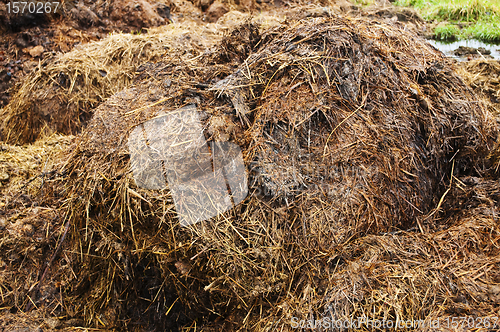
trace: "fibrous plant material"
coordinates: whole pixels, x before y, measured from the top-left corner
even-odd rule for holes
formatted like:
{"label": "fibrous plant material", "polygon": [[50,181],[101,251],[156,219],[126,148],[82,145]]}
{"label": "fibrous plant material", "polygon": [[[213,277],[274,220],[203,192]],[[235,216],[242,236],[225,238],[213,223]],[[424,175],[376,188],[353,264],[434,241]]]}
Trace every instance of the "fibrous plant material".
{"label": "fibrous plant material", "polygon": [[463,62],[458,64],[457,72],[463,77],[465,82],[471,86],[477,94],[483,96],[490,101],[493,113],[499,116],[500,114],[500,61],[496,60],[484,60],[483,59]]}
{"label": "fibrous plant material", "polygon": [[[329,313],[336,319],[351,318],[365,314],[371,319],[429,319],[454,307],[452,284],[441,285],[444,275],[428,273],[455,273],[462,286],[460,295],[484,314],[492,307],[481,307],[476,290],[487,295],[496,278],[484,271],[484,278],[469,279],[468,269],[491,271],[497,265],[498,219],[498,178],[489,157],[499,133],[494,120],[474,94],[449,67],[443,55],[414,34],[372,20],[331,17],[285,23],[263,33],[247,59],[227,77],[228,67],[207,63],[214,55],[173,66],[152,65],[144,81],[119,93],[97,108],[91,121],[56,170],[63,175],[52,187],[65,197],[66,216],[71,223],[71,236],[64,249],[81,284],[67,291],[70,301],[89,326],[116,325],[139,321],[154,322],[157,329],[204,324],[208,329],[223,318],[217,329],[245,328],[257,331],[273,329],[292,330],[291,318],[309,319]],[[181,228],[169,183],[156,190],[140,188],[134,178],[129,134],[136,128],[178,111],[188,104],[199,110],[199,119],[208,142],[229,141],[242,149],[250,185],[249,195],[241,204],[207,221]],[[467,257],[457,255],[466,247],[472,253],[474,244],[486,250]],[[162,136],[164,131],[144,133],[153,140]],[[442,248],[434,246],[433,237],[441,238]],[[488,233],[488,240],[476,242]]]}
{"label": "fibrous plant material", "polygon": [[[22,195],[29,196],[36,195],[43,184],[43,178],[49,177],[54,164],[58,162],[58,154],[63,150],[67,149],[74,137],[55,134],[41,139],[33,144],[22,146],[3,144],[0,145],[0,208],[8,211],[15,207],[10,204]],[[33,203],[31,201],[27,204]]]}
{"label": "fibrous plant material", "polygon": [[59,132],[65,134],[76,134],[89,119],[95,107],[112,95],[129,86],[133,80],[139,66],[150,61],[157,61],[167,56],[174,62],[181,58],[193,58],[204,52],[221,37],[217,31],[187,23],[182,26],[175,24],[149,30],[147,34],[113,34],[103,40],[78,46],[70,52],[54,56],[45,60],[25,79],[8,105],[0,113],[0,135],[4,141],[12,143],[24,143],[33,142],[43,133]]}
{"label": "fibrous plant material", "polygon": [[[474,60],[459,63],[457,67],[457,73],[462,76],[465,82],[472,87],[477,95],[483,97],[487,104],[488,108],[500,124],[500,62],[497,60]],[[499,139],[496,147],[492,152],[490,157],[497,173],[500,169],[500,139]]]}
{"label": "fibrous plant material", "polygon": [[[44,323],[44,318],[59,314],[63,309],[60,305],[61,283],[65,283],[71,275],[69,262],[62,260],[55,260],[51,267],[51,278],[40,285],[40,279],[63,231],[63,217],[56,204],[52,205],[57,198],[43,186],[54,178],[53,166],[58,160],[58,154],[70,145],[72,136],[53,135],[49,137],[44,137],[32,145],[23,146],[0,144],[0,292],[0,329],[10,330],[23,329],[35,330]],[[21,312],[19,308],[24,308],[28,305],[30,296],[39,299],[40,310],[30,313]],[[38,205],[44,200],[43,206]]]}

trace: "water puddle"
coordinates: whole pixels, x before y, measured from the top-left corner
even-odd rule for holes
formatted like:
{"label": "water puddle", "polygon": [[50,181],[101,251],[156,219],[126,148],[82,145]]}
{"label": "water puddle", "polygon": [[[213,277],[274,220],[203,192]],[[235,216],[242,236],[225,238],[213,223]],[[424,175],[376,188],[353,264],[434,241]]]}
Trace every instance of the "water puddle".
{"label": "water puddle", "polygon": [[[462,61],[467,60],[468,54],[461,56],[455,54],[455,50],[457,50],[460,46],[465,47],[472,48],[476,49],[483,48],[491,52],[489,55],[495,59],[500,60],[500,45],[491,44],[487,43],[477,40],[472,39],[470,40],[461,40],[453,42],[445,42],[433,40],[429,40],[427,41],[446,55],[450,57],[455,58]],[[478,55],[474,55],[474,57],[482,57],[476,53]],[[490,58],[489,56],[485,55],[486,58]]]}

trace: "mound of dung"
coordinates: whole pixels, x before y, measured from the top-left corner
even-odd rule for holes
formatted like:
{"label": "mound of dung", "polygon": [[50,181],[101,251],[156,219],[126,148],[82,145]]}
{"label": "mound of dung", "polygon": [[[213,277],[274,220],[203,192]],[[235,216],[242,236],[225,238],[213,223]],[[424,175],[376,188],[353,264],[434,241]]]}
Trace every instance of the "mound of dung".
{"label": "mound of dung", "polygon": [[491,106],[494,113],[500,114],[500,61],[496,60],[474,60],[459,63],[458,72],[464,79],[466,83],[470,85],[478,95],[482,95],[491,102]]}
{"label": "mound of dung", "polygon": [[6,107],[0,111],[0,118],[4,121],[0,125],[0,135],[4,141],[12,143],[26,143],[35,141],[40,135],[42,131],[46,133],[57,132],[65,134],[76,134],[89,119],[94,108],[109,97],[130,85],[136,74],[136,70],[140,65],[149,61],[157,61],[167,56],[174,62],[183,57],[192,58],[203,52],[219,39],[219,32],[187,24],[182,26],[175,24],[151,30],[146,34],[114,34],[101,41],[85,44],[68,53],[60,54],[41,63],[39,67],[26,78]]}
{"label": "mound of dung", "polygon": [[[498,123],[500,123],[500,61],[496,60],[475,60],[471,61],[462,62],[458,64],[457,73],[462,76],[465,82],[472,87],[472,88],[477,95],[483,97],[490,111],[496,118]],[[495,150],[492,152],[490,157],[497,172],[500,170],[500,139]]]}
{"label": "mound of dung", "polygon": [[[498,134],[490,114],[445,62],[444,56],[418,37],[397,28],[362,19],[352,20],[336,17],[304,20],[281,25],[265,32],[243,65],[223,80],[217,80],[221,66],[189,64],[169,67],[133,88],[122,91],[97,108],[92,119],[57,171],[65,176],[56,185],[64,198],[72,230],[66,253],[82,283],[68,292],[89,325],[99,326],[104,316],[108,327],[144,318],[160,330],[178,318],[178,324],[192,320],[208,326],[222,317],[226,322],[218,329],[244,327],[255,330],[272,327],[274,319],[320,314],[330,305],[345,303],[345,316],[353,315],[370,299],[367,294],[342,295],[340,271],[347,271],[349,245],[365,236],[416,230],[425,234],[445,226],[456,206],[445,204],[463,184],[455,179],[484,174],[490,166],[487,158]],[[185,226],[184,211],[192,209],[210,213],[217,204],[194,203],[177,182],[209,167],[202,149],[215,154],[223,141],[240,148],[249,186],[247,197],[236,206],[207,220]],[[405,296],[416,290],[405,283],[398,297],[413,306],[407,311],[382,310],[373,315],[381,319],[405,319],[429,316],[433,311],[423,296],[413,303]],[[238,183],[244,191],[245,180],[235,184],[226,183],[236,204]],[[213,178],[199,183],[207,193],[219,185]],[[197,119],[199,127],[187,125],[181,114]],[[223,159],[226,175],[238,167]],[[446,297],[436,296],[435,306],[447,306]],[[428,281],[424,277],[415,286],[420,292]],[[283,321],[282,326],[287,331],[291,326]],[[382,284],[372,280],[368,287]],[[140,171],[140,165],[152,166]],[[203,135],[195,135],[201,127]]]}
{"label": "mound of dung", "polygon": [[[352,322],[361,330],[391,330],[447,331],[445,323],[458,315],[473,320],[492,315],[500,303],[498,282],[500,262],[499,252],[494,244],[500,237],[498,201],[497,195],[496,206],[485,205],[464,211],[444,221],[447,228],[432,232],[403,232],[380,235],[370,235],[355,240],[345,246],[338,259],[341,263],[330,277],[328,290],[319,297],[312,289],[297,296],[290,296],[287,305],[295,310],[286,311],[275,307],[275,319],[282,319],[288,326],[307,325],[310,320],[322,325]],[[383,327],[384,318],[387,325]]]}

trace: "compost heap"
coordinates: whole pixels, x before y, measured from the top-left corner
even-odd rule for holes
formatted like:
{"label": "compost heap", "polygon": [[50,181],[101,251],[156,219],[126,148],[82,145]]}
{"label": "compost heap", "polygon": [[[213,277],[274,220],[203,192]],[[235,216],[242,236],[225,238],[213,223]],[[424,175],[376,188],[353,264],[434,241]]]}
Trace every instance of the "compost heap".
{"label": "compost heap", "polygon": [[[54,197],[63,197],[66,226],[70,228],[62,250],[72,269],[51,268],[52,279],[64,279],[65,310],[84,318],[86,326],[148,326],[159,331],[182,326],[200,326],[223,331],[244,327],[256,331],[272,329],[292,330],[291,318],[308,319],[330,316],[334,319],[429,319],[453,314],[486,316],[492,314],[500,301],[494,288],[499,279],[498,171],[493,168],[498,129],[494,120],[470,90],[452,70],[442,54],[420,38],[399,28],[363,19],[332,17],[290,22],[265,31],[238,69],[226,78],[224,65],[215,65],[217,53],[200,58],[199,63],[149,65],[140,84],[116,94],[96,109],[92,120],[63,159],[46,191]],[[182,227],[169,187],[143,188],[156,186],[153,178],[135,179],[130,154],[141,146],[131,138],[131,133],[153,121],[161,126],[157,132],[147,134],[153,141],[162,137],[161,119],[187,109],[197,111],[208,143],[227,141],[240,147],[248,174],[249,194],[239,205],[211,219]],[[164,162],[164,172],[172,171],[170,163]],[[186,142],[196,151],[196,142]],[[187,166],[179,176],[190,171]]]}
{"label": "compost heap", "polygon": [[478,95],[482,95],[487,100],[489,100],[492,112],[500,115],[500,60],[481,60],[466,61],[459,63],[458,73],[464,78],[465,82],[471,86]]}
{"label": "compost heap", "polygon": [[67,134],[77,134],[90,118],[95,107],[108,98],[131,84],[140,65],[149,61],[158,61],[168,55],[169,59],[174,62],[181,58],[193,58],[201,54],[220,39],[218,32],[214,29],[201,27],[187,23],[183,25],[174,24],[150,30],[147,34],[113,34],[100,41],[82,45],[67,53],[61,53],[43,60],[36,69],[27,76],[5,108],[1,110],[0,137],[7,142],[21,144],[32,142],[44,135],[56,132]]}

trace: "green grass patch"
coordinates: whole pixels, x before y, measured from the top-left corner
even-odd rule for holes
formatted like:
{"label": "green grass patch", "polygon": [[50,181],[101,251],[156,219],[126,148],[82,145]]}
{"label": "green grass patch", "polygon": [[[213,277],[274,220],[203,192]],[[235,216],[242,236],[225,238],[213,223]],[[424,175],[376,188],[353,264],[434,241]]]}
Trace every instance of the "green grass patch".
{"label": "green grass patch", "polygon": [[434,30],[434,34],[437,40],[448,41],[452,41],[458,39],[460,34],[460,30],[456,25],[450,24],[448,24],[444,26],[437,26]]}
{"label": "green grass patch", "polygon": [[493,43],[500,43],[500,22],[479,22],[469,27],[465,28],[461,31],[461,36],[464,38],[473,38]]}
{"label": "green grass patch", "polygon": [[[445,26],[439,25],[435,28],[434,33],[436,39],[443,40],[448,40],[468,38],[474,38],[489,42],[500,42],[500,3],[496,0],[398,0],[395,4],[401,6],[414,7],[426,21],[449,22]],[[471,24],[460,30],[457,24],[461,23]]]}
{"label": "green grass patch", "polygon": [[395,4],[400,6],[415,7],[426,20],[452,21],[463,22],[473,22],[486,20],[487,21],[500,18],[500,10],[497,2],[494,2],[490,0],[398,0]]}
{"label": "green grass patch", "polygon": [[475,0],[471,1],[455,0],[435,4],[433,8],[429,8],[428,17],[440,20],[474,22],[484,20],[489,20],[494,15],[498,16],[498,9],[491,3],[485,1]]}

